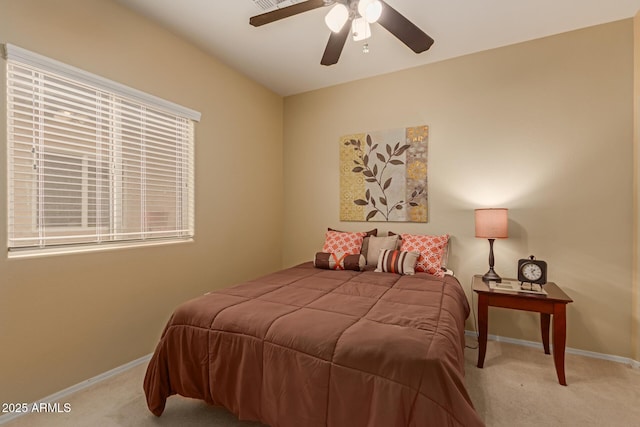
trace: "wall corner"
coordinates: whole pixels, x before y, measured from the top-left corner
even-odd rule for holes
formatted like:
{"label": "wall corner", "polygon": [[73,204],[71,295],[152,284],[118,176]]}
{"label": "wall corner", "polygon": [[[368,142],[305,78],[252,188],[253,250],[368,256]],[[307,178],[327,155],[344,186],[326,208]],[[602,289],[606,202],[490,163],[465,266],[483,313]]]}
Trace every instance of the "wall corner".
{"label": "wall corner", "polygon": [[633,194],[633,255],[632,272],[633,288],[632,293],[633,297],[632,304],[632,334],[631,339],[633,359],[640,362],[640,208],[639,204],[640,196],[640,137],[639,133],[640,123],[640,11],[638,11],[633,20],[633,56],[634,60],[633,89]]}

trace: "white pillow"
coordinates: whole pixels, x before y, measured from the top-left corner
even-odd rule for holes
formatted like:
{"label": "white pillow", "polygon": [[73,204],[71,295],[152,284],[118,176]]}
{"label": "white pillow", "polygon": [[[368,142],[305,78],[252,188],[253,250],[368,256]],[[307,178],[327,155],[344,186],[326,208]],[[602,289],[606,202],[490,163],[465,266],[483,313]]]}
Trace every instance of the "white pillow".
{"label": "white pillow", "polygon": [[393,236],[379,237],[373,236],[369,237],[369,241],[368,250],[366,255],[367,261],[367,265],[377,265],[379,256],[381,250],[394,250],[397,248],[397,244],[399,236],[395,235]]}

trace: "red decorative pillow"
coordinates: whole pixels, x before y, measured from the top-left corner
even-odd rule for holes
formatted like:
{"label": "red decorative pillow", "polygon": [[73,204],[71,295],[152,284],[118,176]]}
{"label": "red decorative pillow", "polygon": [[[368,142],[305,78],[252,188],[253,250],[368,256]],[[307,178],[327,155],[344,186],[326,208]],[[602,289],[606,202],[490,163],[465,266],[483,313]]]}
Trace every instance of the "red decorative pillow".
{"label": "red decorative pillow", "polygon": [[415,267],[415,272],[425,272],[440,277],[444,277],[444,272],[441,268],[445,248],[449,238],[448,234],[439,236],[423,235],[401,234],[402,241],[400,251],[413,251],[421,253]]}
{"label": "red decorative pillow", "polygon": [[[358,232],[358,233],[363,235],[364,238],[360,253],[366,257],[367,259],[368,249],[369,237],[373,236],[377,236],[377,233],[378,229],[376,228],[369,231],[363,232]],[[328,232],[329,231],[346,232],[345,231],[328,228]]]}
{"label": "red decorative pillow", "polygon": [[365,233],[349,232],[327,231],[324,246],[323,244],[322,252],[328,253],[349,254],[349,255],[356,254],[360,254],[361,249]]}

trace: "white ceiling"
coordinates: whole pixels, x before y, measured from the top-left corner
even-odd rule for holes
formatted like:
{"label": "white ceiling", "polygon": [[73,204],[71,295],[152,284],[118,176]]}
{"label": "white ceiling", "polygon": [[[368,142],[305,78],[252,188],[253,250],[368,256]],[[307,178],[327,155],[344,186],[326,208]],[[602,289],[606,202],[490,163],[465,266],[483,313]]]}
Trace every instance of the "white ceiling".
{"label": "white ceiling", "polygon": [[[632,17],[640,10],[640,0],[385,0],[388,4],[403,14],[436,41],[430,50],[417,55],[378,24],[372,25],[372,37],[368,40],[370,51],[367,55],[362,52],[362,42],[348,41],[337,64],[328,67],[319,64],[330,33],[323,21],[329,7],[321,8],[258,27],[249,26],[249,18],[266,11],[251,0],[116,0],[186,38],[237,70],[281,95],[285,96],[434,62],[454,57],[585,27]],[[258,0],[260,4],[276,3],[276,0]],[[281,4],[291,5],[290,0]]]}

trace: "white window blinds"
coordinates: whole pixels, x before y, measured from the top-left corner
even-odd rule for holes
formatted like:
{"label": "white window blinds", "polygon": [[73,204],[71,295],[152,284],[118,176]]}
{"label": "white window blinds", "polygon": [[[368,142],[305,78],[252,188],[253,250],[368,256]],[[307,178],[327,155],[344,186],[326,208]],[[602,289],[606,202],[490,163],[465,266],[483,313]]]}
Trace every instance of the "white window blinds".
{"label": "white window blinds", "polygon": [[7,65],[8,191],[8,250],[60,247],[64,245],[102,245],[115,242],[144,241],[154,242],[160,239],[189,239],[194,235],[194,122],[199,119],[199,113],[10,45],[5,45]]}

